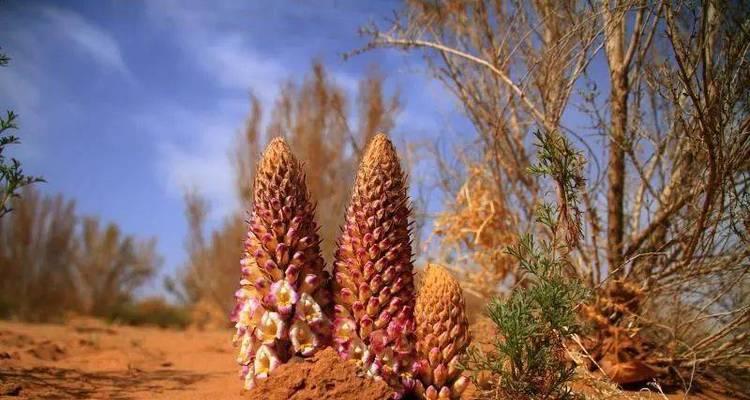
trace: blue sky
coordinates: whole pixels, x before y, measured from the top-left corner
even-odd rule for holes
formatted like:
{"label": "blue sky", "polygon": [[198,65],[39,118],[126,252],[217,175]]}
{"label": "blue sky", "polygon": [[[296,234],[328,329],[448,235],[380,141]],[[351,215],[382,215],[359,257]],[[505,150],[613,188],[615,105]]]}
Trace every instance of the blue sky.
{"label": "blue sky", "polygon": [[[60,193],[76,201],[78,212],[118,223],[125,232],[144,237],[158,237],[158,248],[165,260],[162,275],[172,274],[184,260],[185,225],[182,194],[186,187],[195,187],[208,197],[213,210],[209,219],[213,226],[237,207],[232,185],[233,174],[226,155],[247,114],[250,89],[269,105],[282,82],[290,78],[300,80],[310,68],[312,58],[321,59],[337,83],[351,93],[370,65],[377,65],[387,78],[388,91],[399,90],[405,107],[397,119],[396,140],[437,140],[461,119],[449,94],[422,73],[424,68],[418,57],[408,57],[393,51],[377,51],[344,62],[339,55],[364,44],[357,34],[358,27],[370,21],[380,22],[399,6],[397,2],[302,1],[276,2],[138,1],[33,1],[13,0],[0,2],[0,46],[12,59],[10,66],[0,70],[0,107],[15,110],[19,115],[21,144],[10,154],[22,160],[27,173],[46,177],[47,182],[38,186],[46,193]],[[146,292],[159,291],[161,279],[155,279]]]}

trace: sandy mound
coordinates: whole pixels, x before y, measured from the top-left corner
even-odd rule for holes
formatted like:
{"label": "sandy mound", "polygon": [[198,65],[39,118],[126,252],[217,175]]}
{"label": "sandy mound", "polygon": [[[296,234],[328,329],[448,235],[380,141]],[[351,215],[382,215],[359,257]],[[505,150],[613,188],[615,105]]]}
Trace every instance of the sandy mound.
{"label": "sandy mound", "polygon": [[359,376],[356,364],[352,361],[342,361],[333,349],[329,348],[321,352],[311,359],[284,364],[274,371],[272,376],[261,382],[247,394],[246,398],[253,399],[284,400],[324,400],[328,399],[349,400],[380,400],[388,398],[392,392],[384,382]]}

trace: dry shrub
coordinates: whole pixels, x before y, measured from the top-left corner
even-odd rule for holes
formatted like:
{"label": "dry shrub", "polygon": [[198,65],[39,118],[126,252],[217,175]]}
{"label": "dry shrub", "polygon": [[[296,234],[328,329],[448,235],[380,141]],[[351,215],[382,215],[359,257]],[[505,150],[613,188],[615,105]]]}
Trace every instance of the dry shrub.
{"label": "dry shrub", "polygon": [[584,319],[590,322],[595,329],[584,341],[586,349],[592,358],[607,376],[618,383],[627,384],[649,381],[664,371],[660,371],[657,367],[650,365],[646,357],[649,353],[647,345],[638,333],[639,329],[632,317],[640,308],[643,297],[643,292],[639,287],[631,282],[620,280],[613,280],[607,285],[605,290],[599,292],[592,304],[584,305],[583,310]]}
{"label": "dry shrub", "polygon": [[76,278],[73,266],[78,249],[75,230],[77,222],[74,203],[63,199],[62,196],[48,197],[43,196],[36,191],[26,190],[21,197],[11,202],[15,211],[0,220],[0,296],[6,317],[15,317],[36,321],[61,319],[63,311],[81,309],[80,300],[74,290]]}
{"label": "dry shrub", "polygon": [[[750,312],[746,298],[737,303],[735,294],[750,281],[750,242],[748,238],[748,160],[750,156],[750,70],[748,63],[750,6],[745,2],[648,2],[625,0],[602,2],[505,2],[449,0],[438,1],[410,0],[384,30],[374,24],[363,29],[371,39],[365,49],[395,48],[423,56],[431,72],[456,96],[476,132],[472,157],[462,161],[468,172],[476,159],[500,199],[516,218],[521,231],[531,224],[538,199],[557,189],[545,186],[526,172],[535,154],[530,136],[535,127],[545,133],[560,132],[584,148],[589,167],[585,183],[576,189],[582,200],[584,234],[570,253],[571,271],[597,294],[587,315],[602,333],[590,335],[592,351],[613,362],[612,369],[619,371],[637,361],[645,364],[641,380],[652,377],[678,382],[685,390],[721,371],[747,370],[750,347],[747,334]],[[479,226],[472,224],[464,231],[460,190],[452,191],[438,228],[455,227],[443,244],[455,248],[456,237],[476,235]],[[459,267],[476,268],[471,256],[456,261]],[[560,118],[570,112],[576,119],[572,127]],[[635,307],[612,314],[610,309],[633,303]],[[665,313],[665,303],[684,319]],[[618,373],[616,381],[634,380]],[[487,252],[477,246],[465,252]],[[461,180],[471,186],[470,174]]]}
{"label": "dry shrub", "polygon": [[146,241],[138,240],[131,236],[123,235],[116,225],[109,224],[102,228],[95,217],[84,217],[80,222],[80,249],[75,262],[78,279],[77,289],[81,298],[82,308],[85,313],[100,316],[105,315],[119,305],[126,304],[132,300],[132,294],[156,272],[156,268],[161,262],[156,250],[156,239]]}
{"label": "dry shrub", "polygon": [[135,302],[124,303],[110,309],[106,317],[108,320],[116,323],[137,326],[149,325],[164,328],[176,328],[181,329],[187,327],[191,322],[191,314],[183,307],[173,305],[168,303],[163,298],[153,297],[139,300]]}
{"label": "dry shrub", "polygon": [[13,212],[0,219],[0,310],[4,316],[34,321],[60,321],[67,312],[106,316],[114,309],[132,301],[134,291],[155,273],[160,263],[153,240],[143,241],[122,233],[116,225],[110,223],[103,229],[96,218],[76,216],[74,202],[65,200],[62,196],[46,196],[27,188],[21,197],[12,200]]}
{"label": "dry shrub", "polygon": [[[188,220],[189,234],[186,244],[189,260],[182,273],[180,294],[184,303],[192,305],[200,305],[202,317],[197,323],[201,325],[227,326],[227,310],[231,310],[234,304],[231,294],[236,289],[239,258],[242,242],[246,234],[245,223],[239,215],[234,215],[227,218],[221,228],[213,231],[209,238],[204,237],[205,221],[208,210],[207,202],[195,192],[190,192],[185,195],[186,210],[185,215]],[[223,323],[215,321],[218,317]]]}

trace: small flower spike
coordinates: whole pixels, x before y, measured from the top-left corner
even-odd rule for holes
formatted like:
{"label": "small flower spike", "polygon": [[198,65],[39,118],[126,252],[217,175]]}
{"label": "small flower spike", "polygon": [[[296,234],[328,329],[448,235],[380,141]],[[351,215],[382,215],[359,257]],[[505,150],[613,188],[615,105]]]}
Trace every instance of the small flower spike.
{"label": "small flower spike", "polygon": [[440,399],[457,399],[466,388],[468,381],[458,368],[459,358],[464,352],[470,340],[463,295],[458,282],[441,266],[431,264],[426,267],[423,281],[417,296],[415,313],[417,342],[416,346],[418,360],[415,367],[416,382],[415,391],[423,398],[431,400]]}

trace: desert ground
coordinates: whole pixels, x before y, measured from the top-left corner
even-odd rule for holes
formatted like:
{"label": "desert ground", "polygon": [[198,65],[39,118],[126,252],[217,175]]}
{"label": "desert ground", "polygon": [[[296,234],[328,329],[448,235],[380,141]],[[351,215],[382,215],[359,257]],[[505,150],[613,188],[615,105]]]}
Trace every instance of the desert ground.
{"label": "desert ground", "polygon": [[[0,322],[0,398],[17,399],[288,399],[378,399],[386,395],[387,389],[384,384],[358,376],[354,365],[339,361],[332,350],[326,350],[313,361],[301,362],[281,367],[271,379],[250,392],[242,393],[230,340],[231,332],[227,330],[200,330],[190,329],[183,331],[146,327],[111,326],[95,319],[75,319],[61,325]],[[664,399],[660,394],[642,392],[640,398]],[[683,399],[682,394],[670,394],[669,399]],[[703,395],[695,398],[716,399],[721,397]],[[629,398],[639,394],[630,391]]]}
{"label": "desert ground", "polygon": [[242,394],[229,330],[202,331],[196,330],[182,331],[154,328],[111,326],[93,319],[75,319],[63,325],[35,324],[0,322],[0,398],[37,399],[319,399],[382,399],[390,393],[384,383],[369,381],[357,375],[356,367],[352,364],[341,362],[332,350],[325,351],[312,362],[300,362],[278,368],[274,377],[252,391]]}
{"label": "desert ground", "polygon": [[73,320],[65,325],[36,325],[8,322],[0,322],[0,397],[15,396],[19,398],[64,399],[208,399],[212,398],[241,399],[229,331],[178,331],[155,328],[111,327],[97,320]]}

